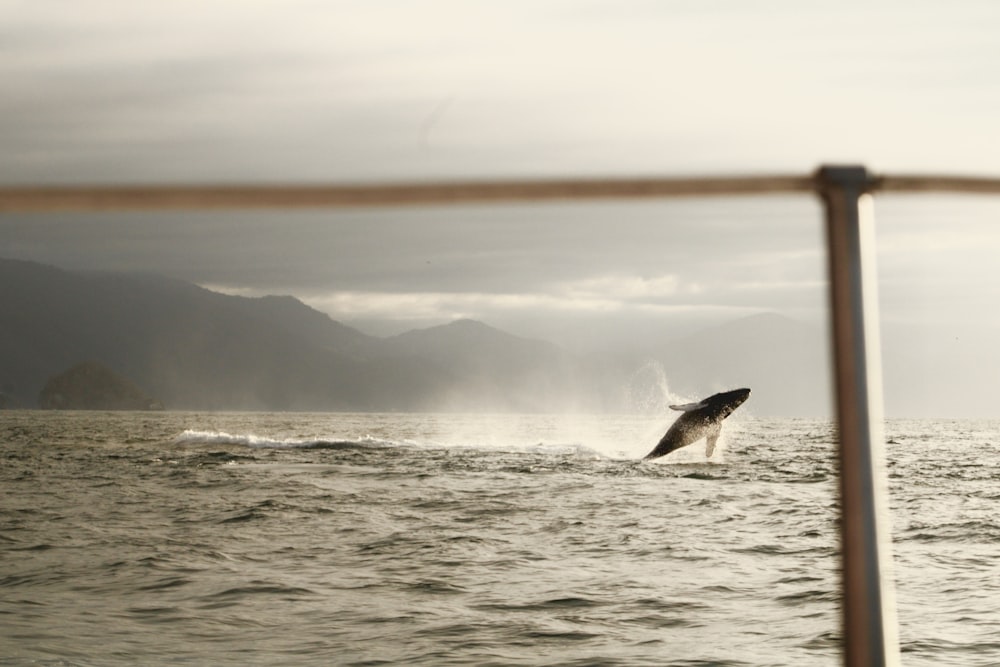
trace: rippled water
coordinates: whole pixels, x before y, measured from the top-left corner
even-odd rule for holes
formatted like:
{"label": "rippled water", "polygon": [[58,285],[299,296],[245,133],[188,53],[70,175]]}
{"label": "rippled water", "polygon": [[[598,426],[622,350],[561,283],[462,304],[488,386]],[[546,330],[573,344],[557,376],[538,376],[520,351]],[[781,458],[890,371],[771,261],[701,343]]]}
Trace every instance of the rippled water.
{"label": "rippled water", "polygon": [[[0,412],[0,665],[258,664],[351,665],[830,665],[839,663],[835,477],[831,427],[819,421],[745,419],[728,424],[722,451],[709,463],[698,445],[656,462],[638,463],[668,424],[648,417],[314,414],[76,413]],[[907,665],[1000,665],[1000,537],[997,423],[924,421],[888,424],[902,647]]]}

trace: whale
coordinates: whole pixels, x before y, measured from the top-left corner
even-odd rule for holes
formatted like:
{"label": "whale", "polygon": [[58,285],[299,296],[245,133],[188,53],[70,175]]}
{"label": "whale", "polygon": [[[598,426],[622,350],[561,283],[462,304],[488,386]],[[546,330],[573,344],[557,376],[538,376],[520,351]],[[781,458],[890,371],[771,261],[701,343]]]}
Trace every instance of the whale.
{"label": "whale", "polygon": [[695,403],[680,405],[669,405],[671,409],[682,412],[655,447],[643,460],[655,459],[666,455],[678,449],[694,443],[704,438],[706,442],[706,457],[711,457],[721,433],[722,421],[749,398],[751,391],[748,387],[715,394]]}

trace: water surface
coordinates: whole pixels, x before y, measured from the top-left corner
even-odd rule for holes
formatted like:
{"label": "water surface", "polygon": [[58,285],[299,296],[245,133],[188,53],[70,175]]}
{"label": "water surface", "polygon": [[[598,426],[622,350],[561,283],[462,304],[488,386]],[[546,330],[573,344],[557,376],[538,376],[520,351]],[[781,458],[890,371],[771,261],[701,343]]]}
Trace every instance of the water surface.
{"label": "water surface", "polygon": [[[825,421],[738,419],[728,422],[722,450],[709,462],[699,444],[655,462],[638,463],[668,424],[647,416],[107,413],[11,412],[0,419],[0,665],[254,664],[351,665],[839,665],[835,473],[832,428]],[[888,424],[901,641],[907,665],[987,665],[1000,663],[1000,522],[994,518],[1000,491],[995,422],[911,421]]]}

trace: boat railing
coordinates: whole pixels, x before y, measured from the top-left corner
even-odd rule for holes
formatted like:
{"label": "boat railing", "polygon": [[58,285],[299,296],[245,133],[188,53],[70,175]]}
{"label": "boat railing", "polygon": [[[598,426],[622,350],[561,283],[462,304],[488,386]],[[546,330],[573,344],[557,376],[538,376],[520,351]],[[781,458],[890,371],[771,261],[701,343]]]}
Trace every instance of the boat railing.
{"label": "boat railing", "polygon": [[876,667],[900,664],[894,599],[886,475],[884,461],[883,410],[872,197],[873,192],[1000,194],[1000,179],[941,175],[874,175],[862,166],[823,166],[812,174],[797,175],[678,178],[611,178],[354,185],[233,185],[27,186],[0,187],[0,213],[16,212],[343,208],[656,198],[767,195],[814,193],[821,198],[825,212],[832,354],[840,469],[841,550],[842,558],[842,620],[844,664],[850,667]]}

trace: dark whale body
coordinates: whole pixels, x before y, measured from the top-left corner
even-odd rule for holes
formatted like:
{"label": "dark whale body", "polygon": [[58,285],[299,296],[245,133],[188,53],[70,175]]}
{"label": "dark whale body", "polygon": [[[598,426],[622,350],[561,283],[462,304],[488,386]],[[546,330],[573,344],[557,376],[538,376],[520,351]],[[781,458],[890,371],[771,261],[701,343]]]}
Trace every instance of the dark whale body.
{"label": "dark whale body", "polygon": [[691,444],[703,438],[706,438],[706,456],[711,456],[714,450],[721,431],[722,421],[746,400],[752,391],[748,388],[743,388],[713,395],[697,403],[669,406],[684,413],[674,422],[657,445],[643,460],[654,459]]}

